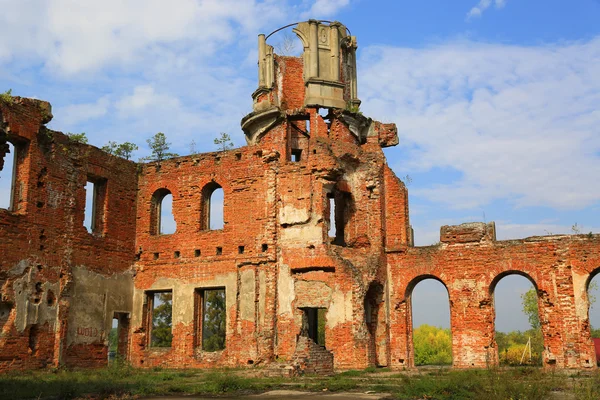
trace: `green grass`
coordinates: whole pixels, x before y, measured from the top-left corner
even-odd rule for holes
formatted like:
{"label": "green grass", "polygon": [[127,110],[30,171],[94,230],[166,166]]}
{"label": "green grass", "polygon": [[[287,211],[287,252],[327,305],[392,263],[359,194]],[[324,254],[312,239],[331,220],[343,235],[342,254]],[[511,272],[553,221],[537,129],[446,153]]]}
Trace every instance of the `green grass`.
{"label": "green grass", "polygon": [[114,395],[124,398],[131,396],[180,395],[220,395],[235,396],[285,388],[295,390],[339,392],[369,391],[390,393],[396,399],[454,399],[459,400],[482,399],[497,400],[512,399],[535,400],[548,398],[551,392],[563,392],[572,394],[576,400],[597,399],[600,392],[600,373],[585,373],[571,375],[546,373],[536,368],[518,368],[482,370],[423,369],[395,372],[383,368],[346,371],[329,377],[319,376],[307,376],[292,378],[263,378],[260,369],[172,370],[159,368],[137,369],[122,363],[115,363],[107,368],[92,370],[53,370],[9,373],[0,376],[0,398],[21,399],[73,399],[82,398],[107,399]]}

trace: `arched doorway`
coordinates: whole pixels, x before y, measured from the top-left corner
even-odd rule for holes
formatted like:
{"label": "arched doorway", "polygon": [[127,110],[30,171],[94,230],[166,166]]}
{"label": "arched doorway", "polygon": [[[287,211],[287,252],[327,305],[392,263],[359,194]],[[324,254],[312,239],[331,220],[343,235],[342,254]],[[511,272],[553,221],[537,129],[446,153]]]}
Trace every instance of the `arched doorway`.
{"label": "arched doorway", "polygon": [[450,305],[448,291],[445,285],[437,278],[428,276],[416,279],[409,289],[411,303],[412,337],[414,360],[414,366],[429,365],[452,365],[452,339],[450,327]]}
{"label": "arched doorway", "polygon": [[498,361],[500,365],[509,366],[527,365],[536,366],[542,366],[543,338],[540,323],[538,303],[538,293],[534,281],[526,274],[516,271],[500,274],[493,282],[491,288],[494,301],[495,318],[494,323],[496,341],[498,353]]}

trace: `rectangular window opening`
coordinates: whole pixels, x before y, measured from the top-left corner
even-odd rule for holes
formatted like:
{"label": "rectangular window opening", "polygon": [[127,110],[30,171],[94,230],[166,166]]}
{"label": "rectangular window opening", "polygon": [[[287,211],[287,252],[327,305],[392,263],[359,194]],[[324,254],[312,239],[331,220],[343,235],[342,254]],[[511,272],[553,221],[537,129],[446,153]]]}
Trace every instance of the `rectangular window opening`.
{"label": "rectangular window opening", "polygon": [[104,206],[106,195],[106,180],[89,177],[85,186],[85,199],[84,220],[84,226],[89,233],[95,233],[97,234],[102,233],[103,229],[104,213]]}
{"label": "rectangular window opening", "polygon": [[196,249],[194,252],[194,256],[196,257],[200,257],[201,255],[201,251],[200,249]]}
{"label": "rectangular window opening", "polygon": [[162,291],[158,292],[147,292],[147,307],[149,338],[149,347],[171,347],[172,341],[172,291]]}
{"label": "rectangular window opening", "polygon": [[175,251],[174,254],[174,258],[180,258],[181,253],[179,252],[181,251]]}
{"label": "rectangular window opening", "polygon": [[[18,180],[17,177],[17,164],[18,154],[17,156],[18,147],[13,145],[11,142],[5,142],[8,146],[8,152],[2,155],[4,164],[0,172],[0,207],[11,211],[15,211],[15,199],[16,185]],[[6,183],[11,186],[5,186]]]}
{"label": "rectangular window opening", "polygon": [[301,161],[301,157],[302,151],[301,149],[292,149],[291,152],[291,161],[294,162],[299,162]]}
{"label": "rectangular window opening", "polygon": [[261,248],[262,252],[266,252],[268,249],[268,245],[266,244],[262,244]]}
{"label": "rectangular window opening", "polygon": [[223,250],[222,247],[216,247],[216,255],[222,255]]}
{"label": "rectangular window opening", "polygon": [[204,351],[211,352],[225,350],[226,338],[226,299],[225,288],[212,288],[210,289],[197,289],[195,292],[195,324],[196,330],[195,334],[196,342],[196,347],[200,347]]}
{"label": "rectangular window opening", "polygon": [[245,251],[245,247],[243,246],[238,246],[238,253],[240,254],[244,254]]}

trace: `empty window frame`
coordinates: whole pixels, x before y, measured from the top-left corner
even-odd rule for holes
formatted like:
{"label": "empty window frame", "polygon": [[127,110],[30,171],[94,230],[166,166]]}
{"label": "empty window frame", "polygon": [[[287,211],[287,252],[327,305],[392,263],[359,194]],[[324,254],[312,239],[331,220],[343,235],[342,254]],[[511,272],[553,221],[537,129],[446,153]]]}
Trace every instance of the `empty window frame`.
{"label": "empty window frame", "polygon": [[326,217],[328,234],[331,239],[331,243],[342,246],[345,246],[345,227],[348,221],[351,204],[351,197],[350,193],[336,190],[327,194]]}
{"label": "empty window frame", "polygon": [[106,198],[106,181],[105,179],[88,176],[85,188],[85,194],[84,225],[88,232],[99,234],[103,233],[104,227],[104,214]]}
{"label": "empty window frame", "polygon": [[176,232],[176,224],[172,209],[173,197],[171,193],[168,189],[159,189],[152,195],[151,206],[151,220],[150,233],[154,235],[171,234]]}
{"label": "empty window frame", "polygon": [[204,186],[202,190],[201,222],[201,230],[216,230],[223,229],[224,225],[224,192],[221,186],[217,183],[213,181]]}
{"label": "empty window frame", "polygon": [[225,350],[226,338],[226,299],[225,288],[208,288],[206,289],[197,289],[195,292],[195,324],[196,330],[195,334],[196,342],[196,347],[200,347],[204,351],[211,352]]}
{"label": "empty window frame", "polygon": [[310,135],[310,122],[307,118],[302,120],[290,120],[288,138],[288,161],[293,162],[302,162],[308,153],[308,147]]}
{"label": "empty window frame", "polygon": [[0,207],[14,212],[14,208],[15,187],[17,179],[17,147],[10,142],[7,142],[7,151],[5,154],[1,154],[3,157],[3,166],[0,172]]}
{"label": "empty window frame", "polygon": [[148,333],[148,343],[149,347],[171,347],[172,343],[172,299],[173,301],[172,291],[168,290],[166,291],[159,291],[147,292],[146,297],[146,309]]}

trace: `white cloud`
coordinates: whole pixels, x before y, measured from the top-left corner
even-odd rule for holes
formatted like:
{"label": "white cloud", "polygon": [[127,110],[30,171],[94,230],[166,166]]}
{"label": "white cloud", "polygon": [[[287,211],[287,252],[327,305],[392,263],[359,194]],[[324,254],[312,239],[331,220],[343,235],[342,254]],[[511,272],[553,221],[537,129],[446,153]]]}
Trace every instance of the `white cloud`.
{"label": "white cloud", "polygon": [[133,67],[150,57],[163,52],[173,45],[179,46],[178,52],[193,46],[197,53],[213,54],[218,46],[255,35],[262,23],[282,21],[287,15],[286,2],[267,0],[262,1],[218,0],[179,0],[176,7],[162,0],[108,0],[101,2],[83,2],[75,0],[50,0],[42,2],[30,0],[14,1],[0,0],[0,62],[27,58],[40,59],[48,69],[66,75],[98,70],[107,65],[116,65]]}
{"label": "white cloud", "polygon": [[[492,5],[492,0],[480,0],[478,4],[472,8],[467,14],[467,20],[470,20],[472,18],[481,17],[482,13]],[[497,9],[503,8],[506,4],[506,0],[494,0],[494,4]]]}
{"label": "white cloud", "polygon": [[89,103],[73,104],[54,110],[53,114],[55,118],[58,117],[68,127],[78,124],[78,123],[105,116],[107,114],[110,103],[108,96],[103,96],[93,103]]}
{"label": "white cloud", "polygon": [[364,112],[379,119],[394,121],[398,124],[401,146],[402,154],[398,154],[398,170],[410,173],[428,171],[434,168],[450,168],[459,172],[460,178],[451,183],[411,189],[412,195],[455,208],[479,207],[498,199],[507,200],[518,206],[547,206],[572,210],[600,202],[600,187],[597,183],[597,172],[600,168],[600,71],[596,67],[600,62],[600,37],[584,42],[528,47],[466,42],[443,44],[424,49],[374,47],[363,50],[360,62],[359,93],[364,105]]}
{"label": "white cloud", "polygon": [[343,8],[347,6],[350,2],[349,0],[316,0],[310,9],[302,14],[302,18],[318,18],[327,17],[333,15]]}

